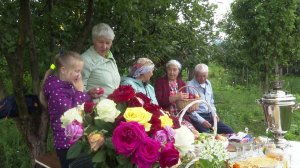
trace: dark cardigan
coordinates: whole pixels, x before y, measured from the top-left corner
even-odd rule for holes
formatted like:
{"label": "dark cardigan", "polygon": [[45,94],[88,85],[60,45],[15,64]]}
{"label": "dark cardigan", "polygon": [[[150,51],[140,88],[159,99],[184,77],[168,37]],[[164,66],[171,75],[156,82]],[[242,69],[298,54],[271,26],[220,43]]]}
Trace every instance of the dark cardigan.
{"label": "dark cardigan", "polygon": [[[168,79],[166,75],[165,76],[158,78],[155,83],[155,92],[157,100],[160,106],[165,110],[169,111],[169,110],[171,103],[169,101],[170,89]],[[178,89],[186,85],[185,84],[180,78],[177,78]]]}

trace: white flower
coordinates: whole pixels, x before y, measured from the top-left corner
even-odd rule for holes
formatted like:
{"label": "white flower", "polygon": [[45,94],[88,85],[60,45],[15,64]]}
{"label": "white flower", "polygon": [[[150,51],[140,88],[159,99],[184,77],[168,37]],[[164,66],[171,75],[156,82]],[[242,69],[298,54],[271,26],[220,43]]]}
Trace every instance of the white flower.
{"label": "white flower", "polygon": [[113,101],[109,99],[102,99],[96,106],[96,115],[95,119],[100,119],[105,121],[106,122],[114,122],[116,117],[118,117],[120,113],[120,111],[116,109],[116,103]]}
{"label": "white flower", "polygon": [[194,144],[194,135],[186,126],[182,125],[179,129],[175,129],[175,134],[174,139],[175,137],[175,142],[174,146],[178,148],[181,155],[182,156],[186,155],[190,150],[192,152],[194,149],[193,142]]}
{"label": "white flower", "polygon": [[76,107],[70,109],[65,112],[64,113],[61,117],[60,119],[62,123],[62,128],[66,128],[67,125],[71,124],[73,120],[76,120],[81,123],[83,122],[83,119],[81,115],[82,114],[83,106],[84,105],[80,105]]}

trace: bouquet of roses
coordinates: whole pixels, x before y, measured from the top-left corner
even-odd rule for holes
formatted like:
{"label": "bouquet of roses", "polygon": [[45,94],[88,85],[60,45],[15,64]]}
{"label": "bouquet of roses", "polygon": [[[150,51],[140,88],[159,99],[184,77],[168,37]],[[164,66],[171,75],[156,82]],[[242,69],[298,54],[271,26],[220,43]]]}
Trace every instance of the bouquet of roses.
{"label": "bouquet of roses", "polygon": [[192,132],[185,126],[180,126],[178,120],[169,116],[168,112],[164,112],[160,106],[152,104],[150,99],[142,93],[135,93],[131,86],[121,86],[105,99],[101,100],[96,104],[92,102],[87,102],[75,108],[69,110],[61,117],[62,127],[65,128],[65,133],[69,141],[72,145],[68,152],[68,158],[75,158],[82,153],[86,153],[92,157],[92,161],[96,167],[136,167],[140,168],[161,167],[171,167],[180,164],[180,157],[193,150],[194,136]]}

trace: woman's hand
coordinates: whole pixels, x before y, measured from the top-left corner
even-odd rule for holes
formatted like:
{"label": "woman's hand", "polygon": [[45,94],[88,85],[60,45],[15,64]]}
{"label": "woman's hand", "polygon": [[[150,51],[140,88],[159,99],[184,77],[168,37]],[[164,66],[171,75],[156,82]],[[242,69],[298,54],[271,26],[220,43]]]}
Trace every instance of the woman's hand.
{"label": "woman's hand", "polygon": [[188,93],[179,92],[174,95],[169,96],[169,99],[170,103],[173,103],[179,100],[182,100],[188,98]]}
{"label": "woman's hand", "polygon": [[189,95],[188,93],[179,92],[175,95],[177,95],[177,100],[181,100],[186,99],[190,96]]}
{"label": "woman's hand", "polygon": [[99,98],[99,97],[103,96],[104,92],[104,89],[100,87],[96,88],[91,88],[88,92],[89,95],[94,99]]}
{"label": "woman's hand", "polygon": [[211,128],[212,126],[206,119],[202,124],[203,127],[207,128]]}

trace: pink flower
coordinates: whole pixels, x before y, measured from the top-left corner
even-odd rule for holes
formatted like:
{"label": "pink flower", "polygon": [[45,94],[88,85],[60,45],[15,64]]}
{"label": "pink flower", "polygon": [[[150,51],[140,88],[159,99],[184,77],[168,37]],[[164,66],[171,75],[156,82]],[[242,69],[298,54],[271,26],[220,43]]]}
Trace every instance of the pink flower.
{"label": "pink flower", "polygon": [[175,131],[171,128],[167,126],[168,127],[166,127],[162,130],[160,130],[156,131],[153,138],[157,141],[161,143],[163,145],[167,143],[168,142],[174,143],[175,141],[174,137],[175,133]]}
{"label": "pink flower", "polygon": [[154,140],[156,140],[156,141],[161,143],[163,145],[166,143],[168,138],[165,130],[158,130],[154,135]]}
{"label": "pink flower", "polygon": [[177,164],[179,160],[179,153],[174,146],[174,144],[172,143],[167,143],[163,149],[162,150],[160,154],[160,156],[159,163],[162,168],[169,167],[171,167]]}
{"label": "pink flower", "polygon": [[70,144],[72,145],[73,144],[79,139],[83,136],[84,130],[84,129],[81,123],[76,120],[73,120],[71,124],[67,125],[65,129],[65,134],[68,139]]}
{"label": "pink flower", "polygon": [[144,126],[136,122],[121,122],[113,132],[112,141],[113,144],[117,153],[119,154],[123,154],[127,157],[128,157],[139,147],[141,142],[147,137],[147,135],[145,131]]}
{"label": "pink flower", "polygon": [[133,156],[132,157],[132,162],[136,164],[137,164],[138,168],[151,168],[154,163],[158,160],[159,156],[159,151],[161,146],[160,143],[148,137],[143,140],[143,141],[135,152]]}
{"label": "pink flower", "polygon": [[175,142],[175,137],[174,139],[175,133],[174,129],[173,129],[170,127],[166,126],[164,130],[165,130],[167,134],[167,139],[168,137],[167,141],[173,143]]}

